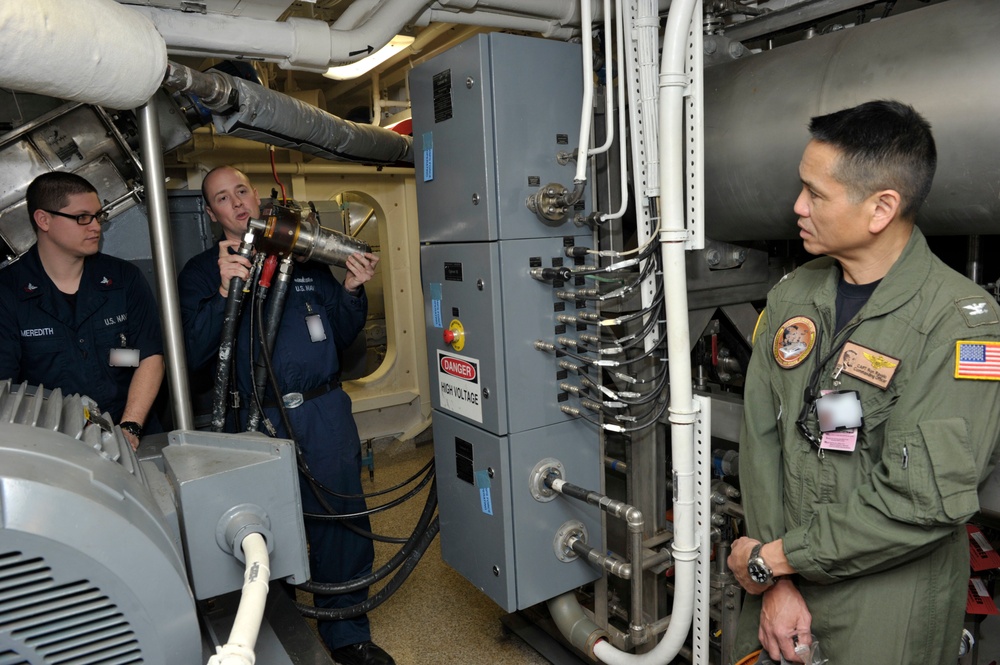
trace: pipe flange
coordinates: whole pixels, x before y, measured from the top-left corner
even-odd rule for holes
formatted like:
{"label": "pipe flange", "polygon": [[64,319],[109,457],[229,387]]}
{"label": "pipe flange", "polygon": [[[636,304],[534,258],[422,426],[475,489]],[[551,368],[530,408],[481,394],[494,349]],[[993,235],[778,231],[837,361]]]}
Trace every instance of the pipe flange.
{"label": "pipe flange", "polygon": [[557,558],[563,562],[570,562],[576,560],[578,556],[571,546],[569,540],[574,538],[586,544],[588,540],[589,535],[585,525],[580,520],[570,520],[563,524],[556,533],[553,542],[554,551]]}
{"label": "pipe flange", "polygon": [[525,204],[528,209],[535,214],[544,222],[560,222],[565,219],[569,205],[567,199],[570,192],[562,185],[558,183],[551,183],[526,198]]}
{"label": "pipe flange", "polygon": [[273,551],[273,537],[270,531],[270,521],[266,512],[260,507],[254,504],[240,504],[229,509],[219,520],[216,526],[216,542],[223,551],[233,555],[241,562],[245,563],[245,557],[240,545],[245,537],[251,533],[260,533],[267,543],[268,552]]}
{"label": "pipe flange", "polygon": [[530,473],[529,480],[529,490],[533,498],[540,502],[548,502],[554,500],[559,493],[545,485],[545,479],[550,473],[555,472],[560,478],[565,480],[565,470],[562,464],[557,460],[553,458],[545,458],[537,463]]}

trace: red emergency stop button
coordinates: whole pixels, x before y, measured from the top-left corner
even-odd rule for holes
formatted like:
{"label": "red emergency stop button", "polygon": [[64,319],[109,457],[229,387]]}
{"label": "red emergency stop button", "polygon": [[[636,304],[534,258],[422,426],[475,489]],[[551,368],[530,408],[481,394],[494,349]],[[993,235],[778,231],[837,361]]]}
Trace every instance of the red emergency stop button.
{"label": "red emergency stop button", "polygon": [[450,323],[448,328],[443,331],[443,339],[446,344],[451,345],[452,349],[456,351],[462,351],[465,344],[465,336],[464,327],[459,319],[453,319]]}

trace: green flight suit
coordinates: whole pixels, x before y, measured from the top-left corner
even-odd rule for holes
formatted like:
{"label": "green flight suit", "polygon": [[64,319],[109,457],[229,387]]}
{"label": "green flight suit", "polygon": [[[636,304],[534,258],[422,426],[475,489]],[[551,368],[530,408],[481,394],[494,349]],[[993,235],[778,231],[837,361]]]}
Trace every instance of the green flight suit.
{"label": "green flight suit", "polygon": [[[915,228],[906,248],[858,314],[837,335],[833,335],[839,267],[829,256],[814,260],[794,271],[771,291],[757,331],[745,389],[746,400],[741,442],[740,476],[749,535],[764,542],[782,538],[785,554],[797,573],[793,578],[812,615],[812,626],[831,665],[946,665],[957,660],[968,585],[970,552],[964,523],[978,511],[977,488],[997,462],[1000,436],[1000,381],[956,379],[956,343],[960,340],[1000,342],[998,306],[989,294],[942,263],[931,252],[922,233]],[[812,374],[825,358],[818,375],[819,390],[858,390],[865,420],[853,452],[820,451],[795,428]],[[885,390],[842,372],[835,380],[839,350],[848,341],[900,361]],[[816,323],[818,341],[800,365],[780,367],[777,336],[783,324],[802,315]],[[733,657],[739,658],[758,648],[760,597],[746,596]],[[813,435],[820,436],[815,412],[807,418]]]}

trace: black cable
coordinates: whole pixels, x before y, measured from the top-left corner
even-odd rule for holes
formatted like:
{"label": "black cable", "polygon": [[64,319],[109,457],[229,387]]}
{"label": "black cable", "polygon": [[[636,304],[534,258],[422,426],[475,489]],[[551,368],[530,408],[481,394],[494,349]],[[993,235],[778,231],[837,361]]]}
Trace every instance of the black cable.
{"label": "black cable", "polygon": [[[627,270],[649,258],[658,244],[656,243],[650,243],[649,247],[635,257],[623,261],[613,262],[608,266],[603,267],[583,265],[584,266],[575,266],[570,268],[572,276],[583,276],[598,275],[602,273],[613,275],[621,271]],[[611,269],[617,263],[624,263],[635,259],[638,262],[624,267]]]}
{"label": "black cable", "polygon": [[[305,459],[291,423],[287,410],[282,400],[278,399],[276,403],[285,428],[287,437],[292,441],[295,450],[298,470],[303,475],[321,506],[332,515],[337,514],[323,496],[323,492],[333,492],[314,477]],[[390,543],[399,544],[405,543],[407,539],[378,535],[348,521],[352,516],[348,515],[341,523],[344,527],[356,534],[367,539]],[[265,353],[264,358],[269,381],[276,395],[281,393],[270,355]],[[410,494],[405,498],[410,499],[414,494]]]}
{"label": "black cable", "polygon": [[653,418],[644,423],[629,427],[621,426],[623,433],[629,433],[639,431],[657,423],[660,419],[666,410],[669,400],[664,396],[662,404],[657,413]]}
{"label": "black cable", "polygon": [[[261,350],[255,362],[251,362],[250,375],[252,379],[253,400],[248,414],[247,429],[255,432],[262,419],[271,434],[273,427],[264,415],[263,400],[268,381],[264,357],[271,357],[273,353],[273,343],[277,336],[290,283],[290,268],[286,271],[289,261],[283,258],[280,265],[275,265],[271,275],[272,287],[259,285],[255,298],[255,311],[258,321]],[[268,310],[265,317],[262,302],[267,300],[269,292],[270,298]]]}
{"label": "black cable", "polygon": [[435,517],[428,528],[424,533],[413,552],[409,554],[397,573],[383,588],[363,602],[350,607],[342,608],[316,608],[298,603],[294,604],[301,614],[306,617],[324,621],[349,619],[366,614],[378,607],[394,593],[410,575],[440,529],[439,518]]}
{"label": "black cable", "polygon": [[[315,513],[303,513],[306,518],[321,520],[331,520],[336,521],[347,520],[367,516],[381,512],[397,506],[408,500],[420,492],[435,475],[432,468],[425,476],[420,483],[407,493],[389,502],[361,512],[340,514],[330,511],[330,514],[323,515]],[[323,509],[328,509],[325,505]]]}
{"label": "black cable", "polygon": [[367,499],[388,494],[403,488],[416,480],[434,464],[434,460],[432,457],[423,467],[407,479],[401,482],[393,487],[369,493],[357,494],[344,494],[338,493],[326,487],[322,487],[324,492],[334,497],[348,499]]}
{"label": "black cable", "polygon": [[436,481],[431,486],[425,505],[416,525],[409,538],[405,540],[404,544],[388,562],[378,569],[365,576],[340,583],[331,583],[317,582],[310,580],[296,587],[307,592],[322,595],[336,595],[349,593],[368,587],[386,577],[404,561],[416,547],[421,537],[426,531],[437,506]]}
{"label": "black cable", "polygon": [[[239,277],[233,277],[230,281],[228,294],[224,311],[221,336],[213,388],[213,408],[211,426],[212,432],[223,432],[225,425],[225,415],[227,404],[226,396],[232,364],[232,352],[235,341],[243,298],[243,291],[246,281]],[[245,241],[240,247],[239,255],[249,259],[250,247]],[[249,277],[253,277],[252,267]]]}
{"label": "black cable", "polygon": [[255,379],[257,373],[255,365],[266,362],[263,358],[270,357],[271,350],[264,340],[266,336],[263,309],[263,304],[266,299],[268,288],[255,284],[251,292],[251,313],[249,327],[249,338],[252,350],[255,331],[259,330],[261,349],[255,363],[252,351],[248,356],[249,375],[251,379],[251,402],[248,408],[247,431],[257,431],[257,425],[263,411],[261,389]]}

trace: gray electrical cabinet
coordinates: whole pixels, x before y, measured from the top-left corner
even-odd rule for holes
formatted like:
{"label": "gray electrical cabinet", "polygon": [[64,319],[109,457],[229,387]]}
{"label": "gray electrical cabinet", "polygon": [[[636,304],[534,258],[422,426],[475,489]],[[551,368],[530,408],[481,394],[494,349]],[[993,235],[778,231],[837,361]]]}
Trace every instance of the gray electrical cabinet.
{"label": "gray electrical cabinet", "polygon": [[558,496],[538,501],[530,490],[534,470],[542,460],[558,460],[564,469],[564,476],[585,487],[599,487],[598,438],[575,421],[500,437],[437,411],[434,415],[434,442],[440,516],[442,559],[508,611],[521,610],[599,578],[601,572],[575,557],[568,560],[558,545],[564,530],[584,530],[591,543],[600,541],[600,514],[593,506]]}
{"label": "gray electrical cabinet", "polygon": [[[536,280],[529,275],[532,267],[570,266],[574,262],[563,255],[564,246],[590,245],[590,238],[569,236],[488,243],[427,244],[420,249],[432,400],[434,408],[500,435],[572,420],[560,410],[558,380],[566,375],[558,369],[554,356],[544,354],[533,346],[538,339],[550,342],[569,330],[555,319],[559,313],[571,314],[585,303],[560,299],[554,294],[559,290],[574,290],[583,286],[582,278],[562,286]],[[445,342],[445,333],[458,330],[462,341]]]}
{"label": "gray electrical cabinet", "polygon": [[601,572],[558,546],[567,529],[588,534],[589,542],[601,543],[601,520],[598,508],[557,495],[538,496],[538,465],[559,464],[567,481],[599,489],[603,467],[596,428],[559,408],[569,397],[558,388],[566,374],[555,355],[536,349],[536,341],[554,342],[559,335],[577,333],[556,320],[559,313],[572,313],[585,303],[557,296],[560,291],[584,288],[584,278],[572,276],[567,283],[532,278],[532,268],[563,268],[581,260],[567,257],[566,247],[590,246],[591,230],[572,221],[576,215],[589,213],[583,200],[560,222],[542,221],[526,206],[526,199],[550,182],[573,188],[582,94],[581,51],[579,45],[497,33],[475,37],[415,68],[410,74],[423,283],[443,559],[508,611],[526,608],[599,578]]}
{"label": "gray electrical cabinet", "polygon": [[[412,70],[409,79],[412,108],[421,242],[470,242],[560,236],[585,232],[569,221],[543,223],[524,205],[527,197],[549,183],[561,183],[571,189],[577,165],[570,157],[579,144],[580,105],[583,91],[581,50],[579,45],[498,33],[475,36]],[[575,212],[586,212],[582,203]]]}

